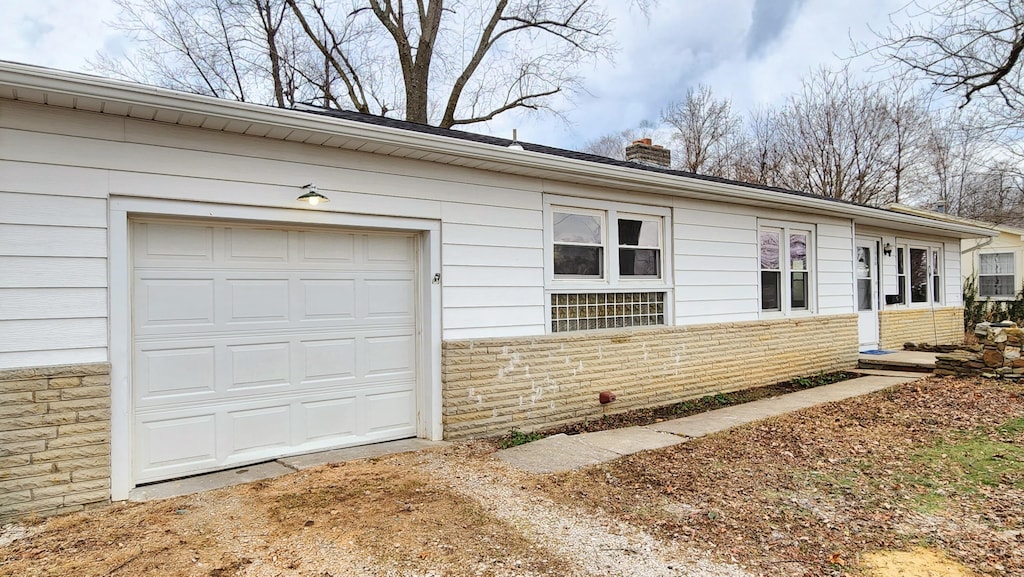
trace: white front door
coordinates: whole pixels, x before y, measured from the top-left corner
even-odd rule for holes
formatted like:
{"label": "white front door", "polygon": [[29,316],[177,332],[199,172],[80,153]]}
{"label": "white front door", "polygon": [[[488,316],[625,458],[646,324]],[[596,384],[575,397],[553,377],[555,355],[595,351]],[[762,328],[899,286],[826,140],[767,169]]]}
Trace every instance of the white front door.
{"label": "white front door", "polygon": [[137,484],[231,467],[297,453],[416,436],[416,245],[414,236],[353,230],[285,228],[244,224],[156,221],[132,224],[132,335],[133,475]]}
{"label": "white front door", "polygon": [[879,329],[878,310],[879,306],[878,275],[878,240],[857,239],[855,259],[856,303],[858,313],[859,337],[859,347],[861,351],[878,349]]}

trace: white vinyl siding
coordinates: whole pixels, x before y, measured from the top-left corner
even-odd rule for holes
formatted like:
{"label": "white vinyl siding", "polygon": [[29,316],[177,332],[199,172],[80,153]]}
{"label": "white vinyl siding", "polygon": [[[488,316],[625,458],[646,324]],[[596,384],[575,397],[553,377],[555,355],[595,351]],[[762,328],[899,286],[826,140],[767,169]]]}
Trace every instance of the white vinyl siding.
{"label": "white vinyl siding", "polygon": [[[294,208],[296,217],[316,224],[321,211],[434,219],[442,222],[442,266],[441,270],[443,337],[449,339],[543,334],[545,330],[541,184],[538,180],[345,151],[258,140],[240,136],[31,105],[5,103],[0,128],[0,189],[16,193],[0,197],[0,222],[21,225],[59,224],[96,230],[48,235],[46,229],[25,228],[26,236],[12,238],[11,255],[0,254],[0,267],[4,272],[0,288],[106,288],[106,200],[109,195]],[[295,201],[302,185],[313,180],[332,203],[311,211]],[[24,257],[35,242],[57,250]],[[52,164],[71,157],[82,168]],[[97,334],[96,347],[106,348],[106,334]],[[54,353],[54,362],[41,364],[63,363],[65,357]],[[106,307],[91,314],[106,318]],[[89,358],[105,362],[106,352]],[[7,105],[17,109],[18,114],[7,114]]]}
{"label": "white vinyl siding", "polygon": [[822,314],[840,314],[852,312],[854,308],[854,287],[851,280],[853,276],[853,227],[847,224],[818,224],[816,237],[817,273],[817,313]]}
{"label": "white vinyl siding", "polygon": [[445,338],[475,338],[491,336],[524,336],[544,333],[543,253],[542,214],[539,210],[443,204],[442,249],[443,321]]}
{"label": "white vinyl siding", "polygon": [[95,193],[99,171],[80,169],[59,169],[54,172],[69,178],[82,178],[82,187],[73,181],[60,184],[46,174],[39,174],[39,179],[33,183],[32,175],[47,167],[0,161],[0,367],[42,366],[84,362],[103,362],[107,360],[107,272],[106,201],[101,198],[65,196],[73,192]]}
{"label": "white vinyl siding", "polygon": [[756,216],[728,212],[729,207],[725,204],[716,206],[721,210],[711,210],[707,205],[678,207],[673,211],[674,229],[673,237],[676,323],[681,324],[696,324],[757,319],[759,304],[757,288],[757,247]]}

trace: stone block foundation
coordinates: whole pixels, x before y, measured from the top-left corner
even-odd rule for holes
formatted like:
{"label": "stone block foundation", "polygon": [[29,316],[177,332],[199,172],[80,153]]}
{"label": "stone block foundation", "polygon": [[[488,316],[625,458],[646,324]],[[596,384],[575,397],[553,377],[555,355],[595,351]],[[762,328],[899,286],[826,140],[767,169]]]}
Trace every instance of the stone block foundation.
{"label": "stone block foundation", "polygon": [[904,343],[959,344],[964,341],[964,320],[962,307],[944,307],[933,309],[928,308],[879,311],[880,348],[901,350]]}
{"label": "stone block foundation", "polygon": [[30,515],[44,516],[81,510],[90,506],[109,503],[110,473],[110,364],[91,364],[5,370],[0,371],[0,523]]}
{"label": "stone block foundation", "polygon": [[[855,368],[859,357],[857,315],[835,315],[792,319],[558,334],[535,337],[445,341],[442,346],[443,416],[445,439],[460,439],[504,434],[514,427],[527,431],[542,429],[639,408],[659,406],[694,398],[772,384],[802,376]],[[598,399],[601,391],[613,392],[618,400],[602,406]]]}

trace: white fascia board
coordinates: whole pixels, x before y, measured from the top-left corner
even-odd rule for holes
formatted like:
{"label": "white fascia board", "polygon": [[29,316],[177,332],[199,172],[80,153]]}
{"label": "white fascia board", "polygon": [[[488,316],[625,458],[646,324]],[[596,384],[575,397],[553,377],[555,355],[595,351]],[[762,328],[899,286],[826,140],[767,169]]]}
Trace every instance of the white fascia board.
{"label": "white fascia board", "polygon": [[898,230],[930,231],[943,236],[970,238],[994,236],[991,230],[908,214],[731,183],[640,170],[521,150],[513,150],[489,144],[353,121],[305,112],[238,102],[83,74],[0,61],[0,85],[57,93],[73,97],[88,98],[236,121],[256,123],[390,145],[397,147],[495,163],[509,167],[510,171],[527,170],[532,174],[543,173],[545,178],[674,196],[730,201],[756,205],[779,207],[852,219],[857,224],[894,228]]}

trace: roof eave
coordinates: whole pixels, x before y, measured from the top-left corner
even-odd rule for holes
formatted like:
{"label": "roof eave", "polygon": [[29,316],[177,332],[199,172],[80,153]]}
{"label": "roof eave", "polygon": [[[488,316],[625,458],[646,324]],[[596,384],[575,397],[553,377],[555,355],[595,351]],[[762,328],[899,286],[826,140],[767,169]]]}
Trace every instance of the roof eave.
{"label": "roof eave", "polygon": [[232,121],[248,122],[384,144],[407,149],[476,160],[503,165],[510,172],[544,173],[544,178],[684,197],[732,201],[755,205],[780,207],[853,219],[855,223],[898,228],[964,238],[993,236],[991,230],[870,207],[731,183],[634,169],[521,150],[511,150],[495,145],[411,131],[291,110],[244,103],[88,75],[0,61],[0,86],[59,94],[65,97],[94,99],[132,106],[141,106]]}

